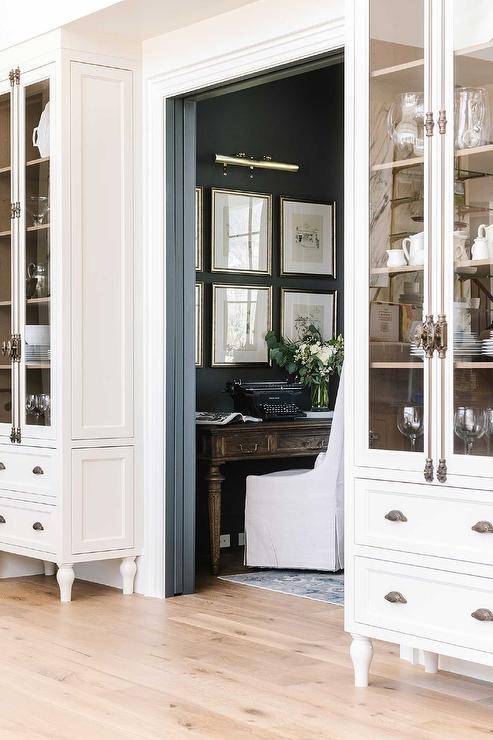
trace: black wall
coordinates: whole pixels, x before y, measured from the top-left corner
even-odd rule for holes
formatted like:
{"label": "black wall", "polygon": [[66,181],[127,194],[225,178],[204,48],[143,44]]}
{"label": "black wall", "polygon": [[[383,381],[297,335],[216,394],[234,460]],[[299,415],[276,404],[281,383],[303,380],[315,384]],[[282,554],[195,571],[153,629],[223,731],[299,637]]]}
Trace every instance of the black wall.
{"label": "black wall", "polygon": [[[273,329],[280,333],[280,287],[320,290],[338,290],[338,330],[342,332],[343,234],[343,68],[340,64],[199,102],[197,106],[197,185],[204,186],[204,217],[203,222],[204,272],[197,273],[197,280],[204,282],[204,367],[197,369],[197,410],[232,409],[232,400],[223,391],[227,381],[237,377],[246,380],[273,380],[286,377],[278,367],[240,368],[211,368],[212,282],[269,285],[273,285]],[[211,251],[211,187],[273,194],[272,275],[263,277],[244,274],[210,273]],[[310,200],[336,201],[337,279],[280,277],[280,195]],[[230,167],[225,178],[222,167],[214,163],[214,153],[234,154],[240,151],[258,157],[268,154],[275,160],[300,164],[300,172],[295,174],[270,171],[255,171],[252,181],[247,168]]]}
{"label": "black wall", "polygon": [[[212,294],[211,283],[273,285],[273,328],[280,333],[280,288],[285,287],[319,290],[338,290],[338,331],[343,331],[343,146],[343,65],[339,64],[330,67],[201,101],[197,105],[197,185],[204,186],[204,272],[197,273],[197,280],[204,282],[204,367],[197,369],[197,410],[232,409],[232,400],[223,391],[227,381],[237,377],[246,380],[272,380],[286,377],[278,367],[241,368],[211,368]],[[211,187],[267,193],[273,195],[272,275],[263,277],[210,272],[211,254]],[[318,201],[336,201],[336,278],[280,278],[280,195]],[[260,474],[283,468],[313,467],[312,457],[286,460],[231,463],[224,466],[223,503],[221,533],[231,533],[231,546],[237,545],[237,533],[243,531],[244,481],[247,474]],[[226,178],[221,167],[213,162],[215,153],[234,154],[239,152],[258,157],[268,154],[275,160],[300,164],[300,173],[293,174],[271,171],[255,172],[251,181],[248,169],[231,167]],[[197,479],[197,553],[199,558],[208,557],[207,490],[203,470],[199,469]]]}

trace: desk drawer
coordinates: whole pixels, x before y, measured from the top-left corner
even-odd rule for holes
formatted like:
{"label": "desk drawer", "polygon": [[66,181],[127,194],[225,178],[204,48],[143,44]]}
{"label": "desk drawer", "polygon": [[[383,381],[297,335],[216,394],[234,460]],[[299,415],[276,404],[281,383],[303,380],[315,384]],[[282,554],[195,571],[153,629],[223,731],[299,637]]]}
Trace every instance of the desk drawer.
{"label": "desk drawer", "polygon": [[236,457],[242,455],[248,458],[248,455],[257,456],[262,454],[266,454],[270,451],[268,435],[261,433],[248,433],[243,432],[237,436],[228,436],[223,441],[223,448],[224,456]]}
{"label": "desk drawer", "polygon": [[354,577],[355,622],[398,632],[489,652],[493,652],[493,621],[481,621],[493,619],[493,581],[489,579],[372,559],[356,557]]}
{"label": "desk drawer", "polygon": [[56,540],[54,519],[56,509],[52,506],[16,501],[5,498],[0,498],[0,548],[2,542],[19,546],[49,552],[55,552],[55,544]]}
{"label": "desk drawer", "polygon": [[374,482],[358,480],[355,485],[355,544],[489,564],[493,564],[493,501],[491,493],[421,486],[408,487],[404,484]]}
{"label": "desk drawer", "polygon": [[55,469],[55,455],[53,451],[42,448],[19,449],[15,451],[1,446],[0,451],[0,490],[25,490],[52,497],[56,496]]}
{"label": "desk drawer", "polygon": [[304,450],[306,450],[307,455],[312,454],[317,454],[326,450],[327,448],[329,433],[311,432],[307,429],[306,431],[293,433],[288,431],[279,433],[278,437],[277,446],[279,450],[296,452],[298,454]]}

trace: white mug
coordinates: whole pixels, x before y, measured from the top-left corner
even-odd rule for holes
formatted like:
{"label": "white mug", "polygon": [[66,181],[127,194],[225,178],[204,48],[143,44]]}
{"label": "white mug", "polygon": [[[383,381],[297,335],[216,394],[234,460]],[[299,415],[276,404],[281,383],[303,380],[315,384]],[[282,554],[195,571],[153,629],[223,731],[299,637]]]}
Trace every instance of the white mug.
{"label": "white mug", "polygon": [[485,260],[489,259],[489,251],[488,242],[486,238],[482,237],[477,237],[474,241],[471,251],[471,255],[473,260]]}
{"label": "white mug", "polygon": [[407,262],[404,250],[402,249],[390,249],[386,250],[388,255],[387,262],[387,267],[397,267],[406,266]]}
{"label": "white mug", "polygon": [[419,232],[403,239],[402,246],[405,255],[409,265],[423,265],[425,260],[424,241],[424,232]]}

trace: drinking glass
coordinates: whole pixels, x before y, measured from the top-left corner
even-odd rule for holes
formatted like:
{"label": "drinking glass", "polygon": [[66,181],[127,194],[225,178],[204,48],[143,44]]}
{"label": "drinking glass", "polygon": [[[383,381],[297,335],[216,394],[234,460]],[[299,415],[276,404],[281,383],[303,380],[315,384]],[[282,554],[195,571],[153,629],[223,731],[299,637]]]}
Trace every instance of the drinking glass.
{"label": "drinking glass", "polygon": [[423,408],[422,406],[410,405],[404,405],[399,407],[397,414],[397,428],[402,434],[410,439],[411,447],[411,451],[415,452],[416,442],[417,438],[423,435],[424,431]]}
{"label": "drinking glass", "polygon": [[424,151],[424,97],[422,93],[410,92],[397,95],[389,110],[387,122],[389,136],[403,157],[422,156]]}
{"label": "drinking glass", "polygon": [[455,433],[464,443],[464,454],[471,454],[474,441],[480,439],[485,434],[487,426],[487,417],[484,409],[479,409],[467,407],[458,407],[455,412],[454,419],[454,427]]}
{"label": "drinking glass", "polygon": [[478,87],[460,87],[455,90],[455,129],[456,135],[455,145],[457,149],[465,149],[479,146],[485,143],[487,104],[487,98],[485,89]]}
{"label": "drinking glass", "polygon": [[30,394],[26,396],[26,409],[27,413],[31,414],[38,417],[37,399],[35,394]]}
{"label": "drinking glass", "polygon": [[49,198],[46,196],[28,196],[28,209],[33,221],[33,225],[42,225],[45,217],[48,213],[49,209]]}
{"label": "drinking glass", "polygon": [[37,396],[37,407],[40,415],[44,415],[47,420],[50,410],[51,402],[49,394],[42,393]]}

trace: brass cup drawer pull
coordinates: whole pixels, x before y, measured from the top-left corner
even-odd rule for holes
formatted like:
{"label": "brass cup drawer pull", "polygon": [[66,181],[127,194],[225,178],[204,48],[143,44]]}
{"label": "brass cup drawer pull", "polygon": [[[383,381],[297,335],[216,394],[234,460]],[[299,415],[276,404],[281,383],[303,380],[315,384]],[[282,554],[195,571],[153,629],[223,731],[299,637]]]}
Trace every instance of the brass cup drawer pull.
{"label": "brass cup drawer pull", "polygon": [[242,452],[246,454],[253,454],[257,452],[259,448],[259,444],[255,443],[253,448],[244,448],[242,443],[239,444],[240,448],[241,452]]}
{"label": "brass cup drawer pull", "polygon": [[2,515],[0,515],[0,524],[2,524],[6,523],[6,520],[4,516]]}
{"label": "brass cup drawer pull", "polygon": [[493,533],[493,524],[488,521],[480,521],[471,527],[472,530],[479,533]]}
{"label": "brass cup drawer pull", "polygon": [[394,522],[407,522],[408,520],[406,516],[399,510],[391,510],[386,514],[384,518],[387,520]]}
{"label": "brass cup drawer pull", "polygon": [[2,462],[0,462],[0,470],[5,470],[6,468],[5,464]]}
{"label": "brass cup drawer pull", "polygon": [[399,592],[396,591],[392,591],[387,594],[384,597],[388,602],[393,603],[407,604],[407,601],[405,597]]}
{"label": "brass cup drawer pull", "polygon": [[472,613],[471,616],[478,621],[485,622],[493,622],[493,612],[486,608],[480,608]]}
{"label": "brass cup drawer pull", "polygon": [[36,475],[42,475],[44,474],[44,470],[39,466],[35,466],[32,471],[33,474]]}
{"label": "brass cup drawer pull", "polygon": [[43,525],[39,522],[35,522],[32,526],[33,530],[38,531],[44,531],[44,529]]}

